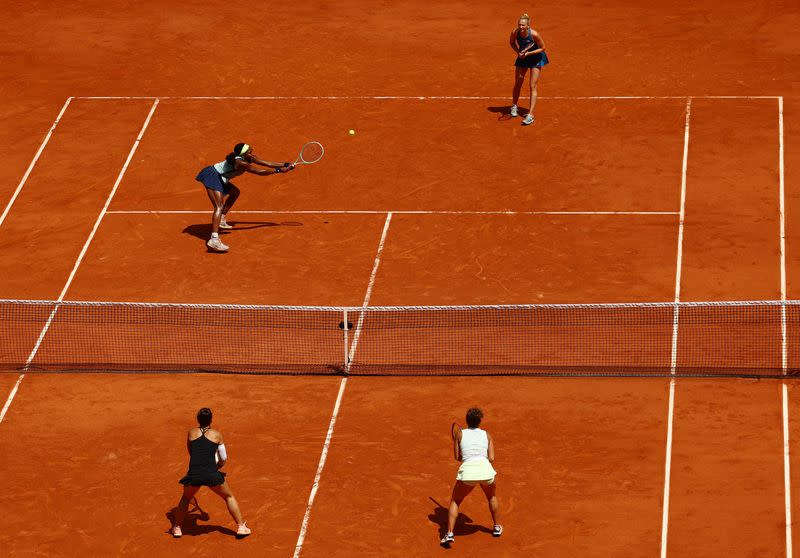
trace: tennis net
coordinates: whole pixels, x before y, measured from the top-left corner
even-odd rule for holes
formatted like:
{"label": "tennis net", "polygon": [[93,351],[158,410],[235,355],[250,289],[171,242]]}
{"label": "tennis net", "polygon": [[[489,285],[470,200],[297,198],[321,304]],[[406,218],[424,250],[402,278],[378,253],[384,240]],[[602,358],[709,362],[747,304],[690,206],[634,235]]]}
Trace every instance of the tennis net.
{"label": "tennis net", "polygon": [[20,300],[0,300],[0,369],[22,371],[199,371],[237,373],[392,375],[496,375],[735,376],[778,377],[800,374],[800,301],[767,301],[601,304],[390,307],[310,307]]}

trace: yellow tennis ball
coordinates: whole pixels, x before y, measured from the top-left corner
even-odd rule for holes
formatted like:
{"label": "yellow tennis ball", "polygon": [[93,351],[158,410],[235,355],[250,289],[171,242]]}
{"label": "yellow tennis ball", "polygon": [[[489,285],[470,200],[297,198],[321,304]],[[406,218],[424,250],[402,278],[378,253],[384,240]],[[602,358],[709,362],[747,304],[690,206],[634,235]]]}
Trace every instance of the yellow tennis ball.
{"label": "yellow tennis ball", "polygon": [[351,135],[355,135],[355,130],[351,129],[349,131],[350,136]]}

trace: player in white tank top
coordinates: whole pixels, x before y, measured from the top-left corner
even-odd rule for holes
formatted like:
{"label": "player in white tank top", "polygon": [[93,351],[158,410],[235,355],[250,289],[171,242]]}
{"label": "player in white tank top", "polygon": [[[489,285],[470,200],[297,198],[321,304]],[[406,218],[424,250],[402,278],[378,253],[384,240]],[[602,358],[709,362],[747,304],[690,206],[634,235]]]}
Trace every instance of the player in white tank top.
{"label": "player in white tank top", "polygon": [[462,462],[466,462],[482,460],[488,460],[488,456],[489,438],[487,432],[479,428],[468,428],[461,431],[460,450],[462,458]]}
{"label": "player in white tank top", "polygon": [[492,535],[498,538],[504,530],[499,522],[499,504],[496,494],[495,471],[492,465],[494,458],[494,447],[491,436],[484,430],[479,427],[483,414],[479,408],[470,408],[466,414],[467,429],[455,427],[453,433],[453,449],[455,459],[462,463],[458,471],[449,506],[447,531],[439,543],[448,548],[454,540],[453,530],[457,519],[459,506],[465,498],[479,483],[487,499],[494,524]]}

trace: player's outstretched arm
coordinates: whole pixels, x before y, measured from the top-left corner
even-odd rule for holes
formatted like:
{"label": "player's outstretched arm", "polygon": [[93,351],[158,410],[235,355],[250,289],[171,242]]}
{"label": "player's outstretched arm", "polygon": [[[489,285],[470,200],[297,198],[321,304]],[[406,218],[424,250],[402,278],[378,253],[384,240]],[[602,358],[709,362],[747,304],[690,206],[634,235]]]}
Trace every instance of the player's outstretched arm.
{"label": "player's outstretched arm", "polygon": [[251,155],[251,160],[250,162],[258,165],[273,168],[285,167],[289,167],[291,164],[287,162],[273,162],[264,160],[254,155]]}
{"label": "player's outstretched arm", "polygon": [[237,160],[235,166],[237,170],[242,170],[249,173],[264,176],[276,174],[287,171],[281,167],[270,167],[262,169],[257,167],[250,163],[242,160]]}

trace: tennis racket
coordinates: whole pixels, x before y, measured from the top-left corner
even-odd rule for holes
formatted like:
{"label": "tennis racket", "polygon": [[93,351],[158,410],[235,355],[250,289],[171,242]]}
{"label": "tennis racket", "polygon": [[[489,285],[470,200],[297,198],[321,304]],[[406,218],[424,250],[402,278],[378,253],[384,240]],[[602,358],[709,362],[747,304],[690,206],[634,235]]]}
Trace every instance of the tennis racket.
{"label": "tennis racket", "polygon": [[301,149],[299,154],[295,162],[295,165],[300,164],[312,164],[321,160],[324,154],[324,147],[320,142],[314,141],[309,141]]}
{"label": "tennis racket", "polygon": [[190,514],[196,511],[199,512],[200,515],[199,519],[204,521],[208,521],[210,515],[206,511],[201,508],[199,503],[194,496],[191,502],[194,506],[193,509],[188,510],[189,515]]}
{"label": "tennis racket", "polygon": [[457,441],[461,434],[461,428],[458,424],[457,422],[453,422],[451,426],[451,436],[454,441]]}
{"label": "tennis racket", "polygon": [[532,50],[535,50],[541,48],[535,41],[523,49],[522,48],[519,52],[519,56],[520,56]]}

